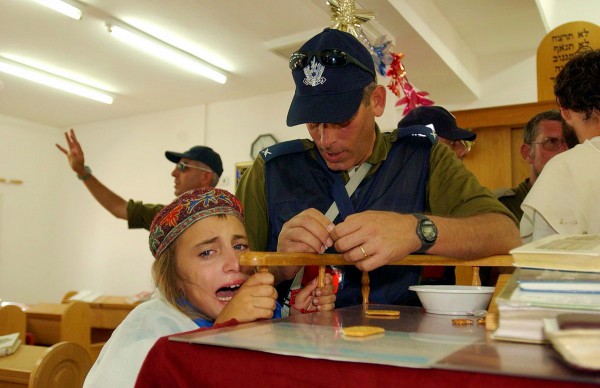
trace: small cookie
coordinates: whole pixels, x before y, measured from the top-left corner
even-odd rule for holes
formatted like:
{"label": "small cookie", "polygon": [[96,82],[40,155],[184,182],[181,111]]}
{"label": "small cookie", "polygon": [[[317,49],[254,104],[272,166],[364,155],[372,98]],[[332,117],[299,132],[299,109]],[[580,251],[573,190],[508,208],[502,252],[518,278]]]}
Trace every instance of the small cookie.
{"label": "small cookie", "polygon": [[366,315],[375,316],[390,316],[395,317],[400,316],[400,311],[392,310],[367,310],[365,311]]}
{"label": "small cookie", "polygon": [[385,332],[384,328],[372,326],[352,326],[341,329],[341,333],[345,336],[354,337],[365,337]]}
{"label": "small cookie", "polygon": [[452,324],[456,326],[464,326],[473,325],[473,320],[469,319],[452,319]]}

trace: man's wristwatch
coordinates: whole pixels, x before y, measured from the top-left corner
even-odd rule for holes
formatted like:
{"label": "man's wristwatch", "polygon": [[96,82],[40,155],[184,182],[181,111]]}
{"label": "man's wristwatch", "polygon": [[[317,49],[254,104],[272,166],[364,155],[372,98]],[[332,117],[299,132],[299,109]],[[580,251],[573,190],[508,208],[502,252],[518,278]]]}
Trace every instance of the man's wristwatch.
{"label": "man's wristwatch", "polygon": [[87,179],[92,175],[92,171],[90,167],[86,165],[84,166],[85,174],[81,175],[77,174],[77,177],[81,180],[83,181]]}
{"label": "man's wristwatch", "polygon": [[418,221],[416,229],[416,233],[422,244],[420,249],[414,253],[424,253],[428,251],[435,243],[437,238],[438,232],[436,225],[429,218],[422,214],[418,213],[411,214],[416,217]]}

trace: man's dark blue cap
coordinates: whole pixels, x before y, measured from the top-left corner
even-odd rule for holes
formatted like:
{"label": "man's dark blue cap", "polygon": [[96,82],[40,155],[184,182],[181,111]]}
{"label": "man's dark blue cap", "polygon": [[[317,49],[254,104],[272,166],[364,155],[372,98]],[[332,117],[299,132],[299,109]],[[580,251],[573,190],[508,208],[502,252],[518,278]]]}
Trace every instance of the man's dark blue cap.
{"label": "man's dark blue cap", "polygon": [[439,136],[451,140],[463,140],[474,141],[476,137],[476,133],[458,127],[454,116],[444,108],[439,106],[417,106],[410,111],[398,122],[398,128],[402,128],[417,125],[426,125],[433,124],[435,133]]}
{"label": "man's dark blue cap", "polygon": [[215,152],[212,148],[204,146],[194,146],[183,153],[179,153],[171,151],[166,151],[165,155],[167,159],[174,163],[178,163],[182,157],[184,158],[200,162],[208,166],[219,176],[221,176],[223,169],[221,158],[219,154]]}
{"label": "man's dark blue cap", "polygon": [[292,126],[305,123],[339,123],[347,121],[356,113],[363,98],[363,89],[372,82],[376,81],[374,64],[371,54],[367,48],[351,34],[334,29],[327,28],[306,42],[298,51],[318,52],[324,49],[338,49],[347,53],[373,72],[372,74],[356,65],[351,63],[341,67],[324,67],[317,61],[309,60],[309,64],[304,69],[292,70],[292,75],[296,86],[295,93],[288,112],[287,125]]}

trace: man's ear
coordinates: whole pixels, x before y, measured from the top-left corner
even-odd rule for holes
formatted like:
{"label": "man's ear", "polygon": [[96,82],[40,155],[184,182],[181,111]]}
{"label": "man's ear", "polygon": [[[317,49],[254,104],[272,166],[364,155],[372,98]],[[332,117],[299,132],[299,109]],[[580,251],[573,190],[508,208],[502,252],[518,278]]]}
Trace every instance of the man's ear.
{"label": "man's ear", "polygon": [[385,87],[382,85],[377,85],[371,96],[371,103],[373,107],[373,112],[375,117],[379,117],[384,113],[386,102],[386,95],[387,95]]}
{"label": "man's ear", "polygon": [[521,146],[520,150],[522,158],[528,163],[530,164],[534,161],[533,160],[531,156],[531,145],[523,143]]}

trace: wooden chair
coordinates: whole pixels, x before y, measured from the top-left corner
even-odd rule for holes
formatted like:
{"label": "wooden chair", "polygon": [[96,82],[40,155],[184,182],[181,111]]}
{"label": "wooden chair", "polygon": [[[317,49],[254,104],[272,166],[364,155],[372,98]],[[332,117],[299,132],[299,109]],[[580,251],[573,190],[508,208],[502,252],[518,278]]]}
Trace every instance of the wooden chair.
{"label": "wooden chair", "polygon": [[20,306],[10,304],[8,305],[0,306],[0,335],[3,335],[18,332],[21,340],[23,344],[25,343],[26,321],[26,316]]}

